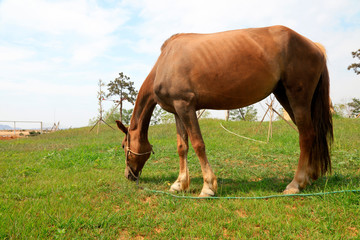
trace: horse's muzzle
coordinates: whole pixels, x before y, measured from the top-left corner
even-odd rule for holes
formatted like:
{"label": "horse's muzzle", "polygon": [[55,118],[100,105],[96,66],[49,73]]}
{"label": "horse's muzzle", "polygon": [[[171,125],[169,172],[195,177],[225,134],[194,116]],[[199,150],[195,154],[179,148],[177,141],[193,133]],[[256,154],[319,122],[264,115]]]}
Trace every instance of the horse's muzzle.
{"label": "horse's muzzle", "polygon": [[134,178],[136,177],[132,175],[129,170],[127,166],[125,169],[125,173],[124,174],[127,179],[132,181],[136,181],[137,179],[138,178]]}

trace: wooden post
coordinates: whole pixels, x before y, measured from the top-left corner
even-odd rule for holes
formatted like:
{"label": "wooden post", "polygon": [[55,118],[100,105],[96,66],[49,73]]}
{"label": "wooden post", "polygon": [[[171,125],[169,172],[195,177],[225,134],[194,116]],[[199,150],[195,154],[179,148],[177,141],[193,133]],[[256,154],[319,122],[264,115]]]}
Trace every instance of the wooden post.
{"label": "wooden post", "polygon": [[14,121],[14,137],[16,134],[16,121]]}
{"label": "wooden post", "polygon": [[200,118],[205,111],[207,109],[203,109],[203,110],[200,111],[200,109],[197,113],[198,116],[197,117],[199,120]]}
{"label": "wooden post", "polygon": [[229,120],[230,110],[226,110],[225,121],[228,121]]}
{"label": "wooden post", "polygon": [[101,88],[104,84],[102,82],[100,78],[99,83],[99,85],[98,83],[100,90],[98,91],[99,103],[99,118],[95,124],[90,130],[90,133],[97,124],[97,135],[99,132],[99,130],[101,122],[103,122],[107,125],[114,130],[115,130],[115,129],[105,122],[102,116],[102,112],[103,112],[102,108],[102,104],[103,96],[104,92],[101,89]]}
{"label": "wooden post", "polygon": [[111,112],[106,118],[104,121],[106,122],[108,119],[110,117],[120,104],[121,103],[118,103]]}
{"label": "wooden post", "polygon": [[[291,123],[287,120],[279,113],[274,109],[271,109],[280,117],[291,127],[296,131],[298,132],[298,128],[297,130],[292,124],[291,126]],[[270,107],[268,104],[267,105]]]}
{"label": "wooden post", "polygon": [[43,122],[41,120],[40,125],[41,125],[40,132],[42,135],[43,131]]}
{"label": "wooden post", "polygon": [[97,135],[99,132],[99,130],[101,122],[99,121],[97,125]]}
{"label": "wooden post", "polygon": [[272,101],[269,107],[270,113],[270,118],[269,125],[268,134],[267,141],[268,143],[271,135],[272,138],[272,120],[273,116]]}
{"label": "wooden post", "polygon": [[267,114],[269,110],[269,108],[268,108],[265,113],[258,126],[255,132],[256,135],[259,129]]}

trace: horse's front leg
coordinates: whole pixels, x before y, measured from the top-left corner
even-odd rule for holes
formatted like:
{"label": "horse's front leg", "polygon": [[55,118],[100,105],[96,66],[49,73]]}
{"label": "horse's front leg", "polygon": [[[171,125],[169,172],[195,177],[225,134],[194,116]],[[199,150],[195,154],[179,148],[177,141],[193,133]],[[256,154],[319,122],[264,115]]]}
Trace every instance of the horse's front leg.
{"label": "horse's front leg", "polygon": [[197,156],[198,156],[200,163],[204,181],[203,187],[201,191],[200,197],[214,196],[217,190],[217,182],[216,177],[212,170],[207,158],[205,150],[205,144],[202,137],[200,129],[195,110],[187,101],[179,101],[175,102],[175,108],[178,115],[184,127],[190,138],[190,140]]}
{"label": "horse's front leg", "polygon": [[170,191],[175,191],[177,192],[182,191],[186,191],[189,189],[190,179],[189,172],[187,164],[188,142],[188,135],[185,129],[178,116],[176,114],[175,116],[177,132],[177,148],[180,160],[180,166],[179,175],[177,179],[172,185],[170,189]]}

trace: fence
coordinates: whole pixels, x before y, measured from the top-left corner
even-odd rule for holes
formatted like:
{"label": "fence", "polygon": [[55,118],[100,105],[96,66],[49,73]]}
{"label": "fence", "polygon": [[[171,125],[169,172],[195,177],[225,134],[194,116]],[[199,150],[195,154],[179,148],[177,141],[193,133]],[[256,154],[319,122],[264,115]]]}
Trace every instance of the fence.
{"label": "fence", "polygon": [[43,122],[41,121],[0,121],[0,122],[13,123],[13,131],[15,136],[16,134],[16,123],[39,123],[40,125],[40,132],[42,135],[43,131]]}

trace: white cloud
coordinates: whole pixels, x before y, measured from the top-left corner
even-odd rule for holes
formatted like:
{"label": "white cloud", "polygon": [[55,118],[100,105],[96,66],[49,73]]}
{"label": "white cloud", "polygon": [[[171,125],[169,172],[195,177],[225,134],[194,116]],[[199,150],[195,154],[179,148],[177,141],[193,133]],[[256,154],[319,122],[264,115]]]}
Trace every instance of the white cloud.
{"label": "white cloud", "polygon": [[[0,30],[8,33],[2,41],[8,41],[8,46],[15,45],[13,46],[23,45],[23,48],[30,46],[38,51],[36,57],[59,59],[63,56],[72,57],[71,62],[75,64],[88,62],[102,55],[113,46],[115,42],[111,37],[128,19],[128,14],[124,9],[119,7],[113,8],[103,8],[99,7],[96,1],[77,0],[63,1],[29,0],[5,0],[0,3]],[[13,56],[19,56],[18,53]],[[0,46],[3,45],[0,41]]]}
{"label": "white cloud", "polygon": [[96,2],[83,0],[56,1],[36,0],[4,0],[0,6],[0,19],[2,24],[9,24],[15,26],[22,27],[26,29],[53,34],[66,34],[67,32],[71,32],[88,36],[93,36],[106,35],[111,33],[127,20],[126,12],[118,8],[116,9],[104,9],[97,6]]}
{"label": "white cloud", "polygon": [[212,32],[251,27],[259,27],[279,24],[288,26],[308,36],[308,34],[312,35],[316,38],[320,38],[322,33],[329,31],[334,32],[334,28],[340,28],[343,21],[351,22],[359,11],[354,9],[356,1],[337,1],[333,0],[327,1],[243,1],[235,0],[219,1],[207,0],[193,1],[189,0],[177,1],[170,1],[162,0],[148,1],[145,0],[141,1],[135,1],[133,7],[139,7],[140,15],[144,20],[138,27],[138,33],[140,37],[137,49],[147,52],[157,53],[162,42],[173,34],[181,32]]}
{"label": "white cloud", "polygon": [[12,46],[0,46],[0,63],[10,62],[28,59],[34,55],[36,53],[35,52],[28,49],[21,48]]}
{"label": "white cloud", "polygon": [[73,56],[72,57],[71,62],[75,64],[79,64],[89,62],[91,61],[98,56],[99,56],[107,50],[112,46],[114,41],[112,38],[108,37],[103,37],[99,39],[94,39],[93,41],[82,44],[81,44],[74,46]]}
{"label": "white cloud", "polygon": [[[48,1],[44,0],[1,0],[0,5],[0,86],[0,99],[3,117],[10,119],[14,117],[18,119],[32,118],[41,116],[41,120],[46,121],[47,113],[40,113],[57,105],[58,112],[63,112],[62,122],[68,122],[68,126],[74,121],[77,126],[86,125],[89,118],[96,114],[97,105],[84,106],[88,103],[96,102],[97,80],[107,74],[113,68],[112,64],[100,61],[112,55],[112,48],[118,44],[116,39],[118,31],[128,19],[127,9],[121,8],[117,2],[109,7],[105,6],[100,2],[89,0]],[[66,114],[70,108],[71,112],[77,111],[82,113],[76,117],[76,121]],[[36,110],[27,111],[31,108],[36,108]],[[79,107],[79,102],[84,103]],[[70,107],[69,102],[73,102]]]}
{"label": "white cloud", "polygon": [[15,96],[51,96],[72,97],[81,97],[79,96],[86,97],[95,96],[97,89],[96,84],[90,85],[75,85],[54,83],[35,80],[31,79],[21,83],[17,82],[13,82],[7,81],[1,83],[1,90],[5,92],[11,92]]}

